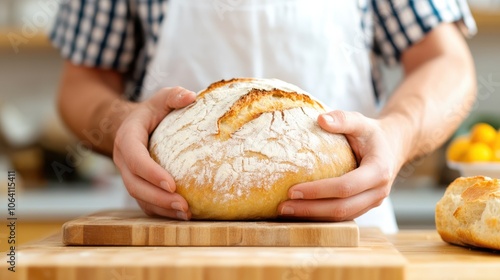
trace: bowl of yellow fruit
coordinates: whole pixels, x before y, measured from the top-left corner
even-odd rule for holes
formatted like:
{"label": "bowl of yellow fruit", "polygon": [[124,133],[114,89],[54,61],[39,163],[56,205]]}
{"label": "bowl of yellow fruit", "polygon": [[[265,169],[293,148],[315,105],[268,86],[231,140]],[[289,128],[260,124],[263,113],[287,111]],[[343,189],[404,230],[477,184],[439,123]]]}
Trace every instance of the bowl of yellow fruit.
{"label": "bowl of yellow fruit", "polygon": [[494,127],[486,123],[476,123],[471,129],[469,134],[456,137],[449,145],[446,152],[448,167],[458,170],[462,176],[472,176],[481,175],[496,178],[500,178],[500,130],[497,131]]}

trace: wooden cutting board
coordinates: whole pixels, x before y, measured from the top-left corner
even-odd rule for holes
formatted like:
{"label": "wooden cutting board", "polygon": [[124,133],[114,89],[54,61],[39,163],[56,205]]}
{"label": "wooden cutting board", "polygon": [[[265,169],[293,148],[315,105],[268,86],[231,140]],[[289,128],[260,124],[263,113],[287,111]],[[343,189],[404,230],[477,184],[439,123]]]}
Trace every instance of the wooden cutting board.
{"label": "wooden cutting board", "polygon": [[309,222],[257,221],[180,221],[163,218],[156,218],[148,217],[139,210],[117,210],[97,213],[68,222],[63,225],[63,243],[69,245],[107,245],[130,246],[275,246],[292,246],[296,247],[307,246],[315,246],[356,247],[359,243],[359,229],[354,221],[331,223]]}
{"label": "wooden cutting board", "polygon": [[404,280],[404,268],[407,262],[378,229],[360,228],[359,247],[186,247],[95,246],[65,246],[61,241],[63,237],[59,234],[43,241],[23,246],[17,249],[18,261],[15,274],[7,270],[6,254],[0,255],[0,279],[13,280],[52,280],[56,279],[73,280],[127,280],[159,280],[163,279],[176,280],[266,280],[270,279],[291,280]]}

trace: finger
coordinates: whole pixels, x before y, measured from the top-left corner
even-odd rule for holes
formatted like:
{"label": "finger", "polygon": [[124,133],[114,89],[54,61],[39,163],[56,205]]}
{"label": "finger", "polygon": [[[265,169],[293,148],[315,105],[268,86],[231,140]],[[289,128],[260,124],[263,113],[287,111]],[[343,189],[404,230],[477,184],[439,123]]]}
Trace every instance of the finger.
{"label": "finger", "polygon": [[135,113],[133,118],[126,121],[122,126],[127,128],[119,130],[115,139],[115,146],[118,154],[123,154],[122,158],[125,163],[127,169],[130,169],[132,173],[137,175],[145,179],[154,185],[162,188],[170,192],[175,192],[175,182],[171,175],[151,158],[147,149],[149,135],[168,112],[175,108],[184,106],[194,101],[195,97],[194,93],[179,87],[174,88],[165,88],[161,90],[151,99],[147,103],[147,110],[142,109]]}
{"label": "finger", "polygon": [[115,139],[115,145],[121,154],[127,169],[130,169],[132,173],[145,179],[154,185],[162,188],[170,192],[175,192],[175,183],[171,175],[151,158],[147,149],[149,135],[156,127],[161,120],[173,109],[188,105],[194,101],[196,97],[194,93],[178,86],[174,88],[163,88],[149,100],[145,102],[146,106],[141,107],[135,112],[134,116],[130,118],[121,126],[124,128],[119,130]]}
{"label": "finger", "polygon": [[171,193],[175,192],[176,188],[175,182],[171,174],[152,159],[146,147],[146,144],[141,141],[140,130],[134,127],[129,127],[127,135],[130,134],[130,136],[123,136],[126,134],[118,134],[115,140],[115,147],[117,150],[113,156],[115,164],[121,169],[119,170],[125,169],[130,170],[131,173],[140,177],[154,185],[159,187]]}
{"label": "finger", "polygon": [[284,219],[297,220],[318,221],[331,221],[335,222],[353,220],[361,216],[372,209],[379,206],[382,202],[383,201],[379,202],[375,202],[367,206],[363,209],[349,216],[347,216],[343,219],[326,218],[322,217],[315,217],[295,216],[291,216],[287,215],[279,216],[279,218]]}
{"label": "finger", "polygon": [[152,120],[153,130],[159,122],[169,113],[174,109],[182,108],[190,104],[195,101],[196,97],[195,93],[181,87],[174,87],[172,88],[164,88],[158,91],[151,99],[147,100],[145,104],[146,104],[153,114],[154,118]]}
{"label": "finger", "polygon": [[336,198],[345,198],[359,194],[369,189],[388,185],[392,177],[393,176],[389,170],[376,162],[369,157],[364,157],[359,167],[339,177],[325,179],[298,184],[290,188],[288,192],[288,197],[292,199],[305,199],[309,200],[313,199]]}
{"label": "finger", "polygon": [[122,177],[125,184],[130,195],[134,198],[167,210],[173,210],[187,212],[188,210],[188,205],[185,199],[180,195],[176,193],[170,193],[164,190],[153,185],[139,177],[134,175],[127,169],[123,169],[121,172]]}
{"label": "finger", "polygon": [[137,200],[137,201],[141,208],[144,212],[145,213],[150,216],[158,216],[167,217],[180,220],[190,220],[192,216],[191,212],[189,211],[185,212],[181,211],[166,209],[148,203],[140,200]]}
{"label": "finger", "polygon": [[325,114],[321,114],[318,118],[318,124],[325,130],[329,132],[334,133],[346,134],[354,136],[360,136],[364,135],[371,130],[370,119],[357,112],[353,112],[337,110]]}
{"label": "finger", "polygon": [[352,197],[339,199],[309,200],[288,200],[279,205],[278,212],[281,216],[290,217],[294,217],[333,221],[342,221],[355,218],[367,211],[372,207],[380,204],[382,200],[386,197],[387,190],[384,190],[389,187],[385,187],[383,188],[377,188],[369,190]]}

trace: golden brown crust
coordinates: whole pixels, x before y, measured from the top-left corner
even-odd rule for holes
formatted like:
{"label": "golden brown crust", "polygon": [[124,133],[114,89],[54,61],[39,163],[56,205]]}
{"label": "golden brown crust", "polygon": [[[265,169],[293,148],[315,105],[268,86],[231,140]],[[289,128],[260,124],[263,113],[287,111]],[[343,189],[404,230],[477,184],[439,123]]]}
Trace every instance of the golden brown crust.
{"label": "golden brown crust", "polygon": [[245,124],[260,116],[262,114],[267,112],[282,111],[295,108],[306,107],[314,108],[318,110],[324,110],[322,105],[315,101],[305,94],[300,94],[296,92],[287,92],[277,89],[270,90],[252,89],[247,94],[240,97],[223,116],[220,117],[217,124],[218,130],[218,135],[221,140],[227,140],[231,135]]}
{"label": "golden brown crust", "polygon": [[254,79],[248,78],[232,78],[234,79],[227,80],[223,80],[210,84],[206,89],[202,91],[198,94],[197,98],[203,98],[206,93],[211,92],[217,88],[224,87],[222,86],[233,84],[239,82],[251,81]]}
{"label": "golden brown crust", "polygon": [[481,176],[474,176],[476,177],[459,178],[450,184],[443,197],[436,205],[436,227],[443,240],[447,242],[463,246],[469,246],[487,248],[500,250],[500,224],[499,220],[500,214],[500,180]]}
{"label": "golden brown crust", "polygon": [[495,180],[490,180],[482,182],[479,186],[474,187],[470,187],[463,191],[461,195],[462,199],[467,202],[472,202],[481,199],[483,200],[488,198],[486,197],[490,195],[490,194],[494,194],[497,190],[498,188],[497,181]]}

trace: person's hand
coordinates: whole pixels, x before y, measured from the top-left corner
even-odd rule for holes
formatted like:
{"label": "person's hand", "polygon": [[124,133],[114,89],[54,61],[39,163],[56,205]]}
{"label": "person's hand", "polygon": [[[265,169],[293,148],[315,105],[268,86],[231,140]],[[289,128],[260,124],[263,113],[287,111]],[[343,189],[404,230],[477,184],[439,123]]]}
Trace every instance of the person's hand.
{"label": "person's hand", "polygon": [[397,147],[397,142],[404,139],[395,139],[394,135],[389,135],[389,129],[385,128],[382,121],[365,117],[361,114],[353,112],[335,111],[319,116],[318,121],[319,125],[328,132],[345,134],[359,164],[358,168],[339,177],[320,180],[298,184],[289,189],[288,195],[290,199],[280,204],[277,212],[284,218],[295,218],[312,220],[333,221],[351,220],[363,214],[372,208],[380,205],[389,194],[391,186],[402,164],[401,157],[396,155]]}
{"label": "person's hand", "polygon": [[151,99],[135,105],[129,115],[123,121],[116,134],[113,151],[113,159],[121,174],[126,187],[130,195],[135,198],[144,212],[149,215],[156,215],[185,220],[189,220],[191,216],[187,203],[184,198],[175,192],[176,188],[175,182],[171,175],[151,158],[147,148],[149,136],[165,116],[174,109],[184,107],[192,103],[196,97],[195,93],[182,88],[165,88],[156,93]]}

